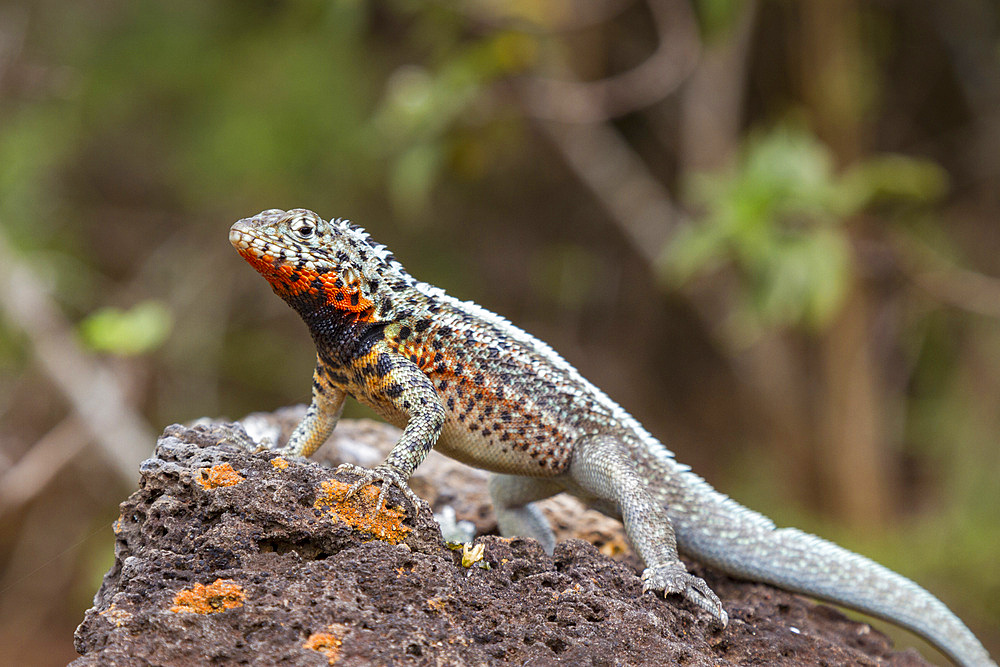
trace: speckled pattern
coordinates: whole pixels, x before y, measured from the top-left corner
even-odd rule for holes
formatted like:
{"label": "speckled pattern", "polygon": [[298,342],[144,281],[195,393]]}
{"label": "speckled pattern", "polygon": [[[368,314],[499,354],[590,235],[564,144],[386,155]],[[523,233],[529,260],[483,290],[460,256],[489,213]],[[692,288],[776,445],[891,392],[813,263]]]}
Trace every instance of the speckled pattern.
{"label": "speckled pattern", "polygon": [[[484,469],[520,475],[550,476],[567,470],[574,441],[584,434],[639,425],[549,347],[472,302],[457,301],[439,289],[413,279],[384,247],[373,242],[363,230],[343,220],[326,221],[302,209],[291,211],[269,210],[234,225],[229,237],[236,248],[309,325],[321,360],[315,378],[322,394],[340,389],[369,406],[396,426],[406,425],[411,414],[433,400],[430,396],[404,397],[407,379],[424,378],[445,409],[437,448],[444,453]],[[305,238],[297,236],[303,220],[314,230]],[[307,456],[314,448],[305,446],[300,453]]]}
{"label": "speckled pattern", "polygon": [[229,241],[308,325],[318,351],[312,403],[282,453],[309,456],[334,429],[348,394],[405,430],[384,463],[371,470],[352,468],[362,476],[350,493],[373,481],[383,482],[378,507],[391,484],[400,487],[415,505],[421,503],[405,483],[432,447],[458,460],[498,473],[489,485],[502,533],[534,536],[550,552],[555,538],[533,502],[567,490],[604,513],[621,519],[630,542],[645,564],[644,589],[679,594],[725,625],[729,619],[719,599],[703,580],[688,573],[678,556],[678,549],[734,575],[822,598],[881,617],[918,633],[963,666],[995,665],[971,631],[935,597],[908,579],[834,544],[792,528],[777,528],[769,519],[738,504],[706,484],[628,414],[549,347],[501,317],[411,277],[389,251],[347,220],[326,220],[306,209],[271,210],[233,224]]}

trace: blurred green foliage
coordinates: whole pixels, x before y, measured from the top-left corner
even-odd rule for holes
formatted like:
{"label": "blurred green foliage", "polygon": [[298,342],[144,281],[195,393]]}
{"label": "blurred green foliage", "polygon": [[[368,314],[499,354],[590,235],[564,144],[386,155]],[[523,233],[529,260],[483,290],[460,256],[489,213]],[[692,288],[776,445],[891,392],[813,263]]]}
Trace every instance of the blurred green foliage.
{"label": "blurred green foliage", "polygon": [[185,2],[182,7],[151,2],[124,5],[103,39],[90,43],[82,103],[91,125],[90,142],[115,142],[126,136],[139,141],[133,159],[151,160],[171,191],[183,194],[191,207],[229,205],[228,192],[237,200],[252,192],[262,199],[303,197],[322,188],[344,197],[361,184],[370,182],[374,156],[367,147],[378,138],[368,133],[365,120],[377,93],[363,68],[348,66],[360,58],[374,57],[363,41],[364,2],[301,2],[279,7],[255,2],[239,13],[223,3]]}
{"label": "blurred green foliage", "polygon": [[741,15],[742,9],[740,0],[697,0],[695,4],[698,11],[699,23],[703,34],[708,41],[720,41],[726,38]]}
{"label": "blurred green foliage", "polygon": [[682,228],[665,251],[661,269],[672,283],[683,284],[728,264],[736,268],[742,295],[736,299],[730,330],[739,341],[753,342],[767,329],[798,325],[817,332],[823,330],[842,304],[853,274],[849,226],[855,216],[876,203],[889,202],[897,206],[938,201],[945,191],[947,178],[941,167],[927,160],[898,155],[874,155],[838,174],[830,150],[805,129],[784,125],[748,138],[733,169],[721,174],[693,174],[688,187],[689,202],[705,212],[692,224]]}
{"label": "blurred green foliage", "polygon": [[124,356],[140,355],[160,348],[169,335],[173,324],[171,313],[161,301],[146,300],[127,310],[115,308],[103,308],[91,314],[80,323],[80,333],[83,340],[92,350]]}
{"label": "blurred green foliage", "polygon": [[402,66],[393,73],[386,83],[386,93],[374,113],[372,123],[390,162],[388,169],[388,190],[395,214],[406,220],[418,219],[428,212],[431,194],[445,166],[450,164],[466,177],[477,177],[483,174],[482,158],[474,159],[475,154],[485,155],[497,146],[482,146],[490,140],[490,132],[455,133],[455,129],[476,121],[477,114],[481,123],[490,120],[490,116],[481,114],[489,107],[483,97],[488,95],[487,87],[501,78],[524,71],[534,60],[535,43],[529,36],[509,31],[502,31],[467,43],[458,43],[438,67],[432,69],[415,65]]}

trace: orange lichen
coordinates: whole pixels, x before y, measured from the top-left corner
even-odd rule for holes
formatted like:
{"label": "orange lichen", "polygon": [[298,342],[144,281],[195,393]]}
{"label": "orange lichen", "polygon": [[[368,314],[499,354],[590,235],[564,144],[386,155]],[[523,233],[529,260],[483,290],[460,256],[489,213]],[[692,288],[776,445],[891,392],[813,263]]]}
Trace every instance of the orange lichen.
{"label": "orange lichen", "polygon": [[342,640],[334,634],[324,632],[311,634],[303,645],[304,648],[316,651],[324,654],[327,658],[329,664],[333,665],[338,660]]}
{"label": "orange lichen", "polygon": [[425,604],[428,609],[437,612],[443,612],[446,607],[446,602],[443,598],[435,597],[427,600]]}
{"label": "orange lichen", "polygon": [[288,468],[290,464],[287,460],[279,456],[279,457],[272,458],[270,462],[272,466],[280,470],[284,470]]}
{"label": "orange lichen", "polygon": [[235,471],[229,463],[224,463],[208,468],[202,468],[198,470],[197,477],[197,481],[206,489],[214,489],[220,487],[233,486],[242,482],[245,478]]}
{"label": "orange lichen", "polygon": [[117,608],[115,603],[112,603],[109,608],[99,613],[99,615],[105,618],[117,627],[121,627],[127,623],[132,618],[132,614],[130,612]]}
{"label": "orange lichen", "polygon": [[217,613],[242,606],[246,597],[240,585],[231,580],[218,579],[209,585],[198,583],[192,587],[177,592],[174,597],[174,604],[169,611],[177,613],[193,613],[204,614]]}
{"label": "orange lichen", "polygon": [[376,505],[380,491],[375,485],[367,485],[350,498],[344,499],[351,485],[334,480],[322,481],[314,506],[316,509],[328,511],[332,518],[345,523],[357,531],[369,534],[377,539],[393,543],[400,543],[412,529],[401,524],[406,513],[400,509],[387,507],[377,512]]}

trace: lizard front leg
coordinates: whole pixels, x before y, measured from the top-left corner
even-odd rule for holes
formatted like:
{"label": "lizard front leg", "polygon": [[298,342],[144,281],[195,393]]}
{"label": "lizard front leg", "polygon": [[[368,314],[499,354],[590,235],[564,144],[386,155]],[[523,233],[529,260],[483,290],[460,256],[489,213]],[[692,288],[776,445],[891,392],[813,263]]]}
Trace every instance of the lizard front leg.
{"label": "lizard front leg", "polygon": [[387,406],[406,415],[408,420],[401,436],[383,463],[370,470],[353,464],[342,464],[337,470],[348,470],[361,474],[363,478],[353,484],[347,495],[351,496],[366,485],[376,481],[383,482],[376,508],[382,508],[389,485],[397,485],[416,508],[423,502],[408,486],[407,480],[436,443],[445,419],[445,409],[431,382],[418,366],[404,356],[377,345],[370,354],[372,361],[367,367],[373,369],[365,383],[366,398],[376,405]]}
{"label": "lizard front leg", "polygon": [[585,494],[596,498],[598,507],[610,504],[620,516],[629,540],[647,566],[642,575],[643,589],[679,594],[715,617],[724,628],[728,622],[728,617],[719,599],[703,580],[688,573],[683,563],[679,560],[673,528],[665,507],[656,502],[646,489],[649,482],[639,475],[623,441],[612,435],[585,436],[575,443],[570,470],[570,478]]}
{"label": "lizard front leg", "polygon": [[312,454],[327,440],[334,429],[343,411],[346,395],[343,390],[331,384],[327,375],[324,362],[317,356],[317,366],[314,372],[312,388],[312,399],[305,416],[293,432],[288,442],[280,451],[286,455],[308,457]]}

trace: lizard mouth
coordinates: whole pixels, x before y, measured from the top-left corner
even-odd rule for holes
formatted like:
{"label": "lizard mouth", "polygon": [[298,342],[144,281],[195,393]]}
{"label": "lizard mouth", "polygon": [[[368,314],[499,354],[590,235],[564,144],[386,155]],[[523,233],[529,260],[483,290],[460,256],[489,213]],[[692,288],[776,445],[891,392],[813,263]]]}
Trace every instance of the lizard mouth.
{"label": "lizard mouth", "polygon": [[283,265],[293,265],[300,269],[317,270],[319,263],[314,261],[310,255],[302,247],[293,247],[272,238],[261,236],[253,227],[246,225],[242,220],[233,225],[229,233],[229,240],[238,253],[262,272],[262,264],[272,266],[276,269]]}
{"label": "lizard mouth", "polygon": [[262,237],[250,230],[238,221],[230,230],[229,235],[230,242],[239,253],[245,256],[249,254],[259,259],[269,256],[274,259],[287,259],[294,253],[293,249]]}
{"label": "lizard mouth", "polygon": [[260,274],[265,277],[279,295],[284,297],[289,288],[287,272],[292,268],[295,261],[295,252],[286,246],[276,243],[261,236],[251,227],[246,226],[242,221],[234,224],[229,233],[230,242],[240,255]]}
{"label": "lizard mouth", "polygon": [[[229,234],[229,240],[238,253],[260,274],[267,280],[278,295],[287,300],[301,297],[306,294],[316,294],[318,288],[312,283],[322,275],[318,268],[317,263],[299,247],[294,247],[275,241],[273,237],[265,236],[252,224],[241,220],[233,225]],[[350,297],[338,295],[340,301]]]}

